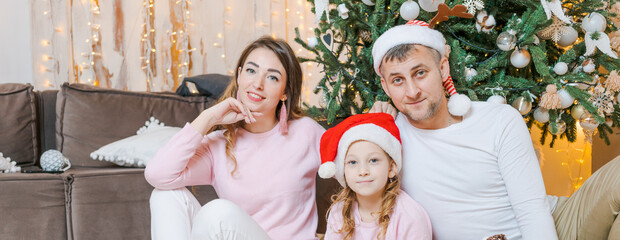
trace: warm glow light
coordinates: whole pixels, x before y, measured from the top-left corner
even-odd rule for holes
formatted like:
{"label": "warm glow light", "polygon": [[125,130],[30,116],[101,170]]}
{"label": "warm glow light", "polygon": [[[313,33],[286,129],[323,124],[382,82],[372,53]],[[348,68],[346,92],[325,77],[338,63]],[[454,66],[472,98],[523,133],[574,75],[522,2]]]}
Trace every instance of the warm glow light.
{"label": "warm glow light", "polygon": [[218,33],[217,36],[218,38],[222,38],[223,36],[223,34],[222,33]]}
{"label": "warm glow light", "polygon": [[50,44],[50,42],[46,40],[42,40],[41,42],[43,46],[46,46]]}

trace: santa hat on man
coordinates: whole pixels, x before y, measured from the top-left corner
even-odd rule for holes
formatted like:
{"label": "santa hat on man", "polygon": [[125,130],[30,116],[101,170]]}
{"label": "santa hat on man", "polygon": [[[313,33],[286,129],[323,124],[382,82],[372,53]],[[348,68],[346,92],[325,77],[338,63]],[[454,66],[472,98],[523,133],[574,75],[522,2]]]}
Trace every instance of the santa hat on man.
{"label": "santa hat on man", "polygon": [[[443,36],[439,31],[430,28],[426,22],[416,20],[412,20],[405,24],[393,27],[382,34],[374,43],[372,51],[374,68],[377,74],[381,76],[380,68],[384,57],[389,50],[401,44],[419,44],[437,50],[441,56],[446,56],[446,41]],[[448,108],[451,115],[458,116],[463,116],[468,112],[471,106],[471,100],[465,95],[457,93],[452,80],[451,76],[447,76],[443,81],[444,87],[451,97],[448,103]]]}
{"label": "santa hat on man", "polygon": [[321,164],[318,173],[321,178],[328,178],[335,177],[342,186],[346,186],[344,175],[344,160],[350,145],[356,141],[363,140],[371,142],[376,144],[384,150],[395,162],[397,166],[397,173],[401,168],[402,164],[402,150],[399,130],[396,125],[392,116],[385,113],[369,113],[355,115],[348,118],[334,127],[329,129],[323,134],[320,144]]}

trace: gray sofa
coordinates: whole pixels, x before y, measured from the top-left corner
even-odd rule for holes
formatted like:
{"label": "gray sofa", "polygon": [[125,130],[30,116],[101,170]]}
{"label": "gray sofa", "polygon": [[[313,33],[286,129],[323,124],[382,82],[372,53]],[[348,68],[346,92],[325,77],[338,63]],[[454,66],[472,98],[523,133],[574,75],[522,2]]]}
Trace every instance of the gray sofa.
{"label": "gray sofa", "polygon": [[[168,93],[150,93],[103,89],[81,84],[65,84],[58,90],[37,92],[30,85],[18,84],[0,84],[0,152],[15,161],[25,170],[37,168],[39,156],[47,149],[58,149],[72,162],[72,168],[63,173],[0,173],[0,239],[150,239],[150,217],[148,201],[152,188],[143,178],[144,168],[131,168],[121,167],[109,162],[90,159],[89,154],[104,145],[133,135],[149,117],[154,116],[169,126],[181,127],[215,102],[214,98],[201,96],[183,97]],[[317,177],[317,203],[320,221],[317,233],[325,232],[325,213],[329,205],[329,197],[340,188],[336,180],[324,180]],[[191,188],[202,204],[217,197],[211,186],[196,186]]]}

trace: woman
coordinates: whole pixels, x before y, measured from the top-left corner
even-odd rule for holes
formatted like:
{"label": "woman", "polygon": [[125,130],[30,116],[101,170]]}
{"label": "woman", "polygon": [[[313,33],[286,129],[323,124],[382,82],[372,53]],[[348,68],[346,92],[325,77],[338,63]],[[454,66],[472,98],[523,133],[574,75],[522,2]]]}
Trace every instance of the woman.
{"label": "woman", "polygon": [[[186,125],[149,163],[145,171],[146,180],[156,188],[150,197],[152,239],[279,239],[317,239],[315,234],[318,218],[315,203],[315,175],[320,164],[319,143],[324,129],[310,118],[301,116],[300,101],[302,74],[300,66],[293,51],[285,41],[262,37],[245,48],[238,62],[235,76],[219,103],[204,111],[190,124]],[[220,199],[212,201],[201,207],[197,200],[185,187],[212,184]],[[211,131],[217,126],[223,126],[225,130]]]}

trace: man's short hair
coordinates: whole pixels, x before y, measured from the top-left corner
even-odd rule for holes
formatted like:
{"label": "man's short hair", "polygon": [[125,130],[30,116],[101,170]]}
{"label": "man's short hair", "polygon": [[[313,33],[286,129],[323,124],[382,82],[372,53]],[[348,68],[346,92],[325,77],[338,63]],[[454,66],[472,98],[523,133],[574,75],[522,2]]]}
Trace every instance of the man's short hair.
{"label": "man's short hair", "polygon": [[423,47],[431,51],[434,57],[436,63],[439,65],[442,57],[440,53],[436,50],[432,48],[423,45],[417,44],[400,44],[390,49],[385,55],[382,62],[384,63],[394,61],[392,60],[404,61],[408,57],[410,53],[418,49],[418,47]]}

